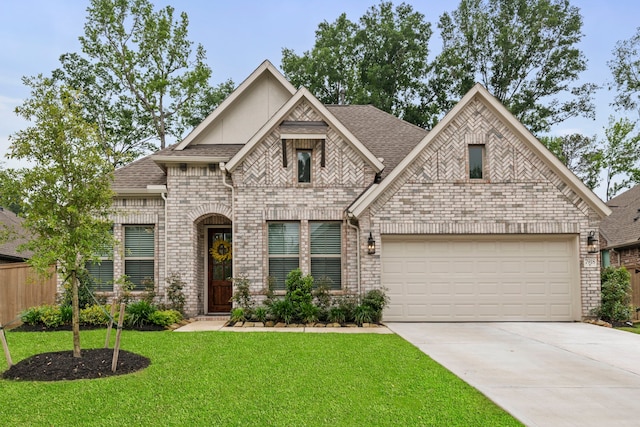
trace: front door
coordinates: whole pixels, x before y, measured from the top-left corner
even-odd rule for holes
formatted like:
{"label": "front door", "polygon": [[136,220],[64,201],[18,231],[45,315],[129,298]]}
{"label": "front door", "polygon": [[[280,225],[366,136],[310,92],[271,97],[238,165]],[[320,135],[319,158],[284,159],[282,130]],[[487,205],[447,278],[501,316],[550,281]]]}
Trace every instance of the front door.
{"label": "front door", "polygon": [[207,250],[208,256],[208,312],[212,313],[217,312],[222,312],[227,313],[231,311],[232,283],[230,279],[232,276],[232,235],[231,228],[208,228]]}

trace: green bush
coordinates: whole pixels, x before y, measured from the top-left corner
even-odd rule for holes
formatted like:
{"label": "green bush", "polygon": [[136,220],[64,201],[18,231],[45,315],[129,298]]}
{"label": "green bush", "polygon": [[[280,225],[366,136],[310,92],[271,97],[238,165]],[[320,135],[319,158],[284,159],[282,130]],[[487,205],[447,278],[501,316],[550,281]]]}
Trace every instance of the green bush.
{"label": "green bush", "polygon": [[337,323],[342,324],[346,322],[346,313],[344,309],[338,306],[334,306],[329,309],[328,314],[328,321],[332,323]]}
{"label": "green bush", "polygon": [[184,314],[185,296],[182,290],[185,284],[182,280],[180,274],[176,273],[172,273],[166,280],[168,286],[166,292],[167,299],[170,301],[170,308]]}
{"label": "green bush", "polygon": [[110,310],[110,306],[108,305],[104,307],[97,305],[94,305],[87,307],[80,310],[79,317],[80,324],[85,325],[90,325],[94,326],[99,325],[107,325],[109,322],[109,318],[108,314]]}
{"label": "green bush", "polygon": [[40,315],[42,324],[48,328],[54,328],[63,325],[63,319],[61,311],[59,306],[46,305],[41,308]]}
{"label": "green bush", "polygon": [[242,322],[246,321],[246,318],[244,309],[240,307],[235,307],[231,312],[230,317],[230,321],[235,323],[238,322]]}
{"label": "green bush", "polygon": [[182,314],[176,310],[171,309],[167,310],[157,310],[150,314],[149,319],[149,323],[164,327],[177,323],[182,320]]}
{"label": "green bush", "polygon": [[280,300],[274,300],[271,304],[270,310],[273,317],[275,321],[281,321],[287,324],[293,323],[294,319],[294,309],[293,305],[290,300],[286,299]]}
{"label": "green bush", "polygon": [[58,308],[60,308],[60,312],[61,316],[62,324],[72,324],[73,308],[69,305],[62,305]]}
{"label": "green bush", "polygon": [[147,301],[142,300],[129,304],[126,309],[124,323],[129,327],[133,328],[137,328],[146,325],[150,323],[150,317],[156,310],[155,306],[154,306]]}
{"label": "green bush", "polygon": [[[367,313],[369,311],[370,320],[362,323],[376,323],[381,321],[384,308],[388,305],[389,299],[383,289],[374,289],[367,292],[362,299],[361,306],[368,307]],[[359,314],[355,312],[356,322],[358,322],[357,315]],[[360,315],[363,316],[362,309]]]}
{"label": "green bush", "polygon": [[356,307],[354,311],[354,320],[357,325],[361,326],[365,323],[375,323],[374,319],[376,315],[375,310],[371,307],[367,305],[361,304]]}
{"label": "green bush", "polygon": [[334,303],[340,310],[344,316],[344,322],[338,322],[343,323],[353,322],[355,319],[355,309],[357,306],[357,298],[353,295],[345,295],[336,299]]}
{"label": "green bush", "polygon": [[267,319],[268,315],[268,311],[266,307],[260,307],[256,308],[253,314],[253,318],[256,321],[264,323]]}
{"label": "green bush", "polygon": [[235,303],[235,305],[243,310],[243,314],[245,318],[251,318],[255,306],[255,302],[250,290],[250,281],[246,277],[242,276],[241,277],[232,279],[234,285],[235,291],[231,299],[231,301]]}
{"label": "green bush", "polygon": [[595,310],[595,314],[605,321],[612,322],[625,322],[631,319],[633,312],[633,308],[631,304],[631,296],[630,273],[623,267],[618,268],[612,267],[607,267],[601,271],[601,305]]}
{"label": "green bush", "polygon": [[302,303],[299,307],[299,317],[302,323],[309,324],[317,322],[320,310],[317,306],[309,302],[310,303]]}
{"label": "green bush", "polygon": [[26,324],[34,326],[42,323],[41,312],[44,306],[36,306],[28,308],[21,313],[21,321]]}

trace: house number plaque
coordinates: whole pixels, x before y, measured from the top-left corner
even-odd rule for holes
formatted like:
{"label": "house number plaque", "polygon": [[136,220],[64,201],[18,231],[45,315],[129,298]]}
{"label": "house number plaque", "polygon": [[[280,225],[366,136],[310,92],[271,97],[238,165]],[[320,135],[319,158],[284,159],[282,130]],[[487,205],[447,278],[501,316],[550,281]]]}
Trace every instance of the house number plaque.
{"label": "house number plaque", "polygon": [[584,259],[584,267],[597,267],[597,258],[593,257],[588,257]]}

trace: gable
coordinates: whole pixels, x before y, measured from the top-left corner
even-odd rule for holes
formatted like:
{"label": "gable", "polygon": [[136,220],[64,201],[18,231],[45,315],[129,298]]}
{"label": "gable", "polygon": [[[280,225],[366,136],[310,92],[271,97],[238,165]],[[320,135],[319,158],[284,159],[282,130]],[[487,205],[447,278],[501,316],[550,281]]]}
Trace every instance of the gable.
{"label": "gable", "polygon": [[175,150],[182,150],[190,145],[221,144],[244,144],[287,102],[295,92],[295,89],[269,61],[265,61],[242,83],[238,86],[230,96],[226,99],[200,124],[181,142],[176,146]]}
{"label": "gable", "polygon": [[244,159],[234,172],[235,185],[284,187],[296,184],[296,151],[301,150],[309,150],[312,154],[313,176],[312,187],[338,186],[343,187],[366,187],[373,179],[374,173],[367,163],[352,145],[344,141],[341,135],[323,121],[323,117],[303,99],[284,119],[281,124],[277,126],[248,152]]}
{"label": "gable", "polygon": [[247,158],[256,147],[285,121],[307,122],[323,122],[340,136],[341,140],[346,144],[350,145],[375,173],[379,173],[384,167],[383,163],[360,141],[322,104],[305,88],[301,88],[280,110],[265,123],[262,127],[232,159],[227,163],[227,169],[232,172]]}
{"label": "gable", "polygon": [[[352,214],[359,216],[370,206],[384,203],[407,182],[416,183],[437,183],[446,182],[461,185],[470,183],[467,166],[467,146],[480,143],[486,148],[487,184],[512,183],[533,183],[548,182],[567,200],[586,213],[589,207],[603,217],[611,213],[607,206],[577,178],[492,96],[478,83],[431,132],[420,142],[382,183],[361,196],[351,207]],[[482,185],[477,185],[477,190],[485,190]]]}

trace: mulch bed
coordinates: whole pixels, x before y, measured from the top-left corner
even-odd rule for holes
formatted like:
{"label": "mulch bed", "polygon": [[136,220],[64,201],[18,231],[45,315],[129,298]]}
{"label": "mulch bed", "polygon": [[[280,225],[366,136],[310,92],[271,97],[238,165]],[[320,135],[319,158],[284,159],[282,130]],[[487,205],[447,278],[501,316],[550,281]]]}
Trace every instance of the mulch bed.
{"label": "mulch bed", "polygon": [[2,374],[2,379],[32,381],[53,381],[101,378],[132,373],[143,369],[150,365],[150,360],[143,356],[123,350],[119,351],[118,361],[115,372],[111,371],[113,353],[113,349],[87,349],[81,351],[81,358],[73,358],[73,351],[66,351],[37,354],[14,365]]}

